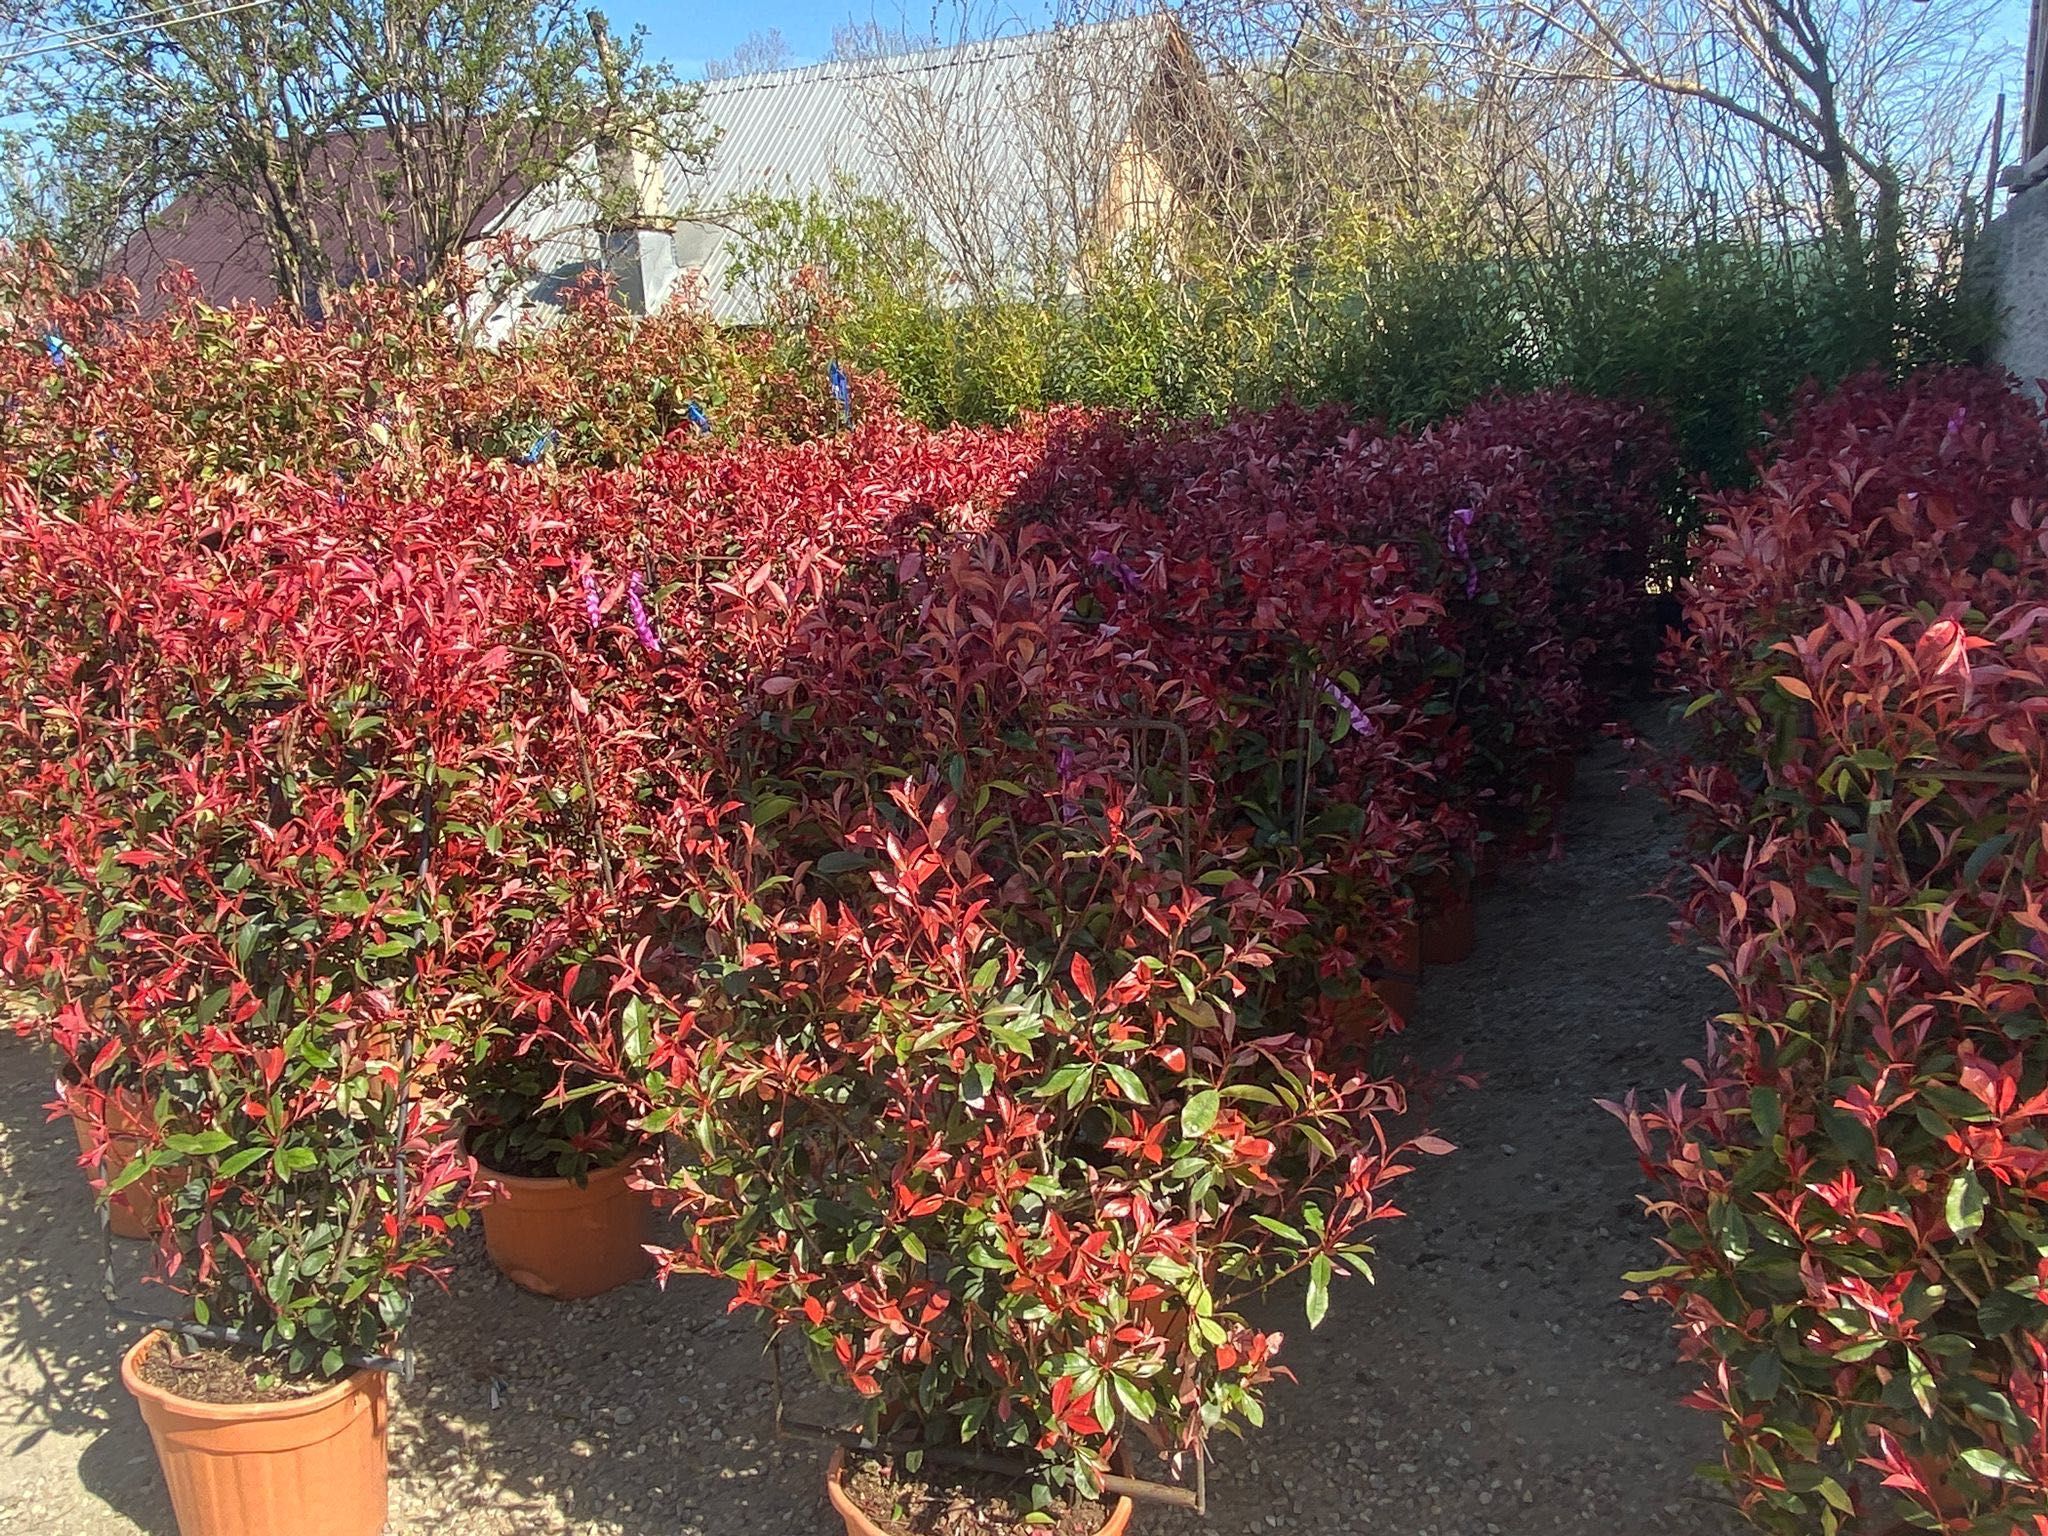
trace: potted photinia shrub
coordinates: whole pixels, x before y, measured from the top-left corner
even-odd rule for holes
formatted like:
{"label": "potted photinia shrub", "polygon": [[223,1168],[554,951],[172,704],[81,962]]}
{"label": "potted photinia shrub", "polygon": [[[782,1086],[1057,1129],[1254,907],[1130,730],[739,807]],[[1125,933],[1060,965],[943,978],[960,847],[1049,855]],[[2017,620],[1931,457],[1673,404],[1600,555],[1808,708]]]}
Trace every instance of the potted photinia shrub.
{"label": "potted photinia shrub", "polygon": [[[619,622],[608,626],[597,575],[556,563],[554,588],[531,592],[528,620],[544,643],[519,652],[524,718],[515,742],[519,771],[498,801],[494,943],[464,990],[445,1090],[461,1107],[464,1143],[488,1192],[480,1213],[487,1251],[501,1272],[525,1290],[565,1301],[593,1296],[650,1273],[655,1209],[647,1184],[659,1161],[657,1146],[632,1126],[645,1105],[621,1089],[633,1062],[644,1062],[645,1009],[618,980],[647,894],[646,865],[634,855],[653,761],[674,772],[675,741],[645,727],[650,674],[664,651],[653,619],[658,600],[638,566],[613,583]],[[579,658],[573,683],[561,656]]]}
{"label": "potted photinia shrub", "polygon": [[188,1299],[195,1327],[154,1329],[125,1353],[121,1375],[151,1431],[183,1536],[279,1536],[302,1532],[374,1536],[386,1518],[386,1366],[408,1318],[411,1280],[446,1254],[446,1207],[460,1186],[459,1158],[452,1142],[407,1094],[391,1092],[389,1064],[331,1049],[317,1029],[252,1016],[228,1028],[196,1024],[173,1040],[156,1067],[161,1145],[139,1161],[167,1186],[159,1278]]}
{"label": "potted photinia shrub", "polygon": [[[517,749],[494,724],[509,661],[493,640],[497,576],[421,510],[412,524],[387,508],[375,530],[303,511],[285,504],[180,496],[174,515],[95,503],[64,516],[15,507],[3,568],[11,668],[0,745],[30,776],[6,786],[4,913],[9,975],[30,983],[79,1084],[133,1090],[137,1146],[88,1149],[104,1172],[111,1152],[134,1154],[106,1183],[112,1197],[151,1185],[160,1222],[154,1278],[188,1298],[191,1316],[139,1341],[123,1368],[151,1426],[186,1536],[369,1535],[384,1523],[384,1377],[369,1367],[397,1344],[412,1278],[441,1255],[461,1158],[442,1111],[414,1088],[445,1070],[457,984],[490,968],[505,888],[495,877],[506,781],[516,779]],[[101,1113],[87,1140],[123,1134],[124,1122]]]}
{"label": "potted photinia shrub", "polygon": [[[136,885],[113,893],[122,920],[96,954],[74,957],[79,974],[105,974],[111,1011],[149,1023],[114,1037],[146,1106],[151,1138],[107,1185],[112,1197],[151,1182],[160,1219],[153,1277],[188,1299],[191,1323],[149,1333],[123,1359],[123,1381],[142,1405],[185,1536],[316,1531],[366,1536],[384,1524],[385,1376],[369,1363],[390,1353],[406,1320],[409,1279],[445,1253],[447,1206],[459,1190],[460,1157],[434,1108],[409,1090],[406,1063],[427,1074],[445,1048],[435,1019],[447,953],[464,947],[466,850],[450,838],[446,882],[420,870],[432,812],[460,813],[460,795],[434,797],[414,760],[385,761],[361,701],[326,697],[316,710],[278,709],[294,726],[286,788],[265,731],[195,735],[171,785],[156,796],[157,828],[103,821],[101,835],[127,842]],[[263,784],[272,823],[236,795],[249,782]]]}
{"label": "potted photinia shrub", "polygon": [[560,996],[530,998],[524,1012],[503,1014],[474,1038],[456,1079],[466,1123],[465,1144],[489,1190],[480,1214],[488,1253],[501,1272],[524,1289],[563,1301],[594,1296],[652,1272],[655,1206],[650,1190],[659,1168],[659,1149],[631,1125],[645,1106],[617,1088],[634,1062],[617,1056],[622,1036],[644,1041],[646,1004],[633,997],[614,1010],[588,992],[609,969],[593,964],[573,969]]}
{"label": "potted photinia shrub", "polygon": [[[646,1123],[687,1149],[668,1179],[683,1233],[661,1270],[730,1276],[772,1329],[865,1401],[857,1450],[833,1457],[828,1492],[851,1532],[909,1529],[965,1490],[982,1525],[1119,1530],[1130,1516],[1103,1481],[1148,1446],[1181,1468],[1209,1429],[1257,1419],[1280,1337],[1244,1317],[1243,1302],[1289,1276],[1305,1277],[1309,1322],[1321,1322],[1338,1269],[1366,1271],[1364,1229],[1392,1211],[1383,1198],[1406,1153],[1382,1138],[1377,1118],[1402,1107],[1394,1085],[1329,1071],[1317,1040],[1240,1020],[1236,1004],[1298,914],[1293,884],[1242,881],[1206,858],[1185,873],[1173,868],[1181,827],[1155,810],[1078,809],[1070,819],[1035,817],[1049,786],[1002,778],[981,789],[902,785],[870,808],[827,794],[779,818],[837,842],[800,880],[762,880],[789,855],[739,807],[705,806],[675,850],[700,877],[688,900],[694,987],[668,1004],[645,1079],[655,1105]],[[1053,792],[1076,796],[1086,770],[1072,769]]]}

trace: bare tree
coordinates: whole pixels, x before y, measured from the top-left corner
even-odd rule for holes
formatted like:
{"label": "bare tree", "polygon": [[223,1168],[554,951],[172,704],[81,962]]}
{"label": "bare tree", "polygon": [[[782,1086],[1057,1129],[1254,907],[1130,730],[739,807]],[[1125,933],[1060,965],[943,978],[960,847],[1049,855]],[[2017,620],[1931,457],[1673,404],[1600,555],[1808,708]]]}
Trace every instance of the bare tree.
{"label": "bare tree", "polygon": [[830,59],[842,62],[897,56],[937,46],[937,32],[930,27],[920,30],[907,23],[886,23],[874,18],[864,21],[852,21],[834,26]]}
{"label": "bare tree", "polygon": [[1477,72],[1548,81],[1598,83],[1702,112],[1724,144],[1744,148],[1742,172],[1789,204],[1804,188],[1806,210],[1820,228],[1855,238],[1869,222],[1894,223],[1906,192],[1954,177],[1982,122],[1987,83],[1997,75],[1989,40],[1996,0],[1686,0],[1451,0],[1428,13],[1431,37]]}
{"label": "bare tree", "polygon": [[795,54],[779,29],[752,32],[726,57],[706,61],[704,68],[705,78],[713,81],[786,69],[795,64]]}
{"label": "bare tree", "polygon": [[41,25],[97,28],[100,41],[46,57],[24,99],[38,104],[25,138],[41,169],[32,180],[42,208],[13,210],[16,225],[38,217],[88,264],[185,192],[226,201],[257,231],[283,297],[315,307],[338,282],[410,262],[422,277],[436,273],[494,207],[523,187],[590,165],[588,145],[619,130],[620,106],[686,148],[693,142],[695,91],[643,58],[638,36],[613,43],[569,0],[287,0],[192,18],[149,0],[45,0]]}

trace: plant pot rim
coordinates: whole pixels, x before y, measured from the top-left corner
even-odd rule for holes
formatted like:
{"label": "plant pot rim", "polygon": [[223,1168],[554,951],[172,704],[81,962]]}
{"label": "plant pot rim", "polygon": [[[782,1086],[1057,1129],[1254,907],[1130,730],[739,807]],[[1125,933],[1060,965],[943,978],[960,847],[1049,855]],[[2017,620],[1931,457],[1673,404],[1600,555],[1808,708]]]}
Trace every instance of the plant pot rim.
{"label": "plant pot rim", "polygon": [[[846,1447],[835,1444],[826,1469],[826,1490],[831,1505],[846,1523],[849,1531],[875,1536],[892,1536],[891,1532],[879,1525],[851,1497],[844,1488],[848,1452]],[[1134,1512],[1134,1501],[1127,1495],[1118,1495],[1102,1525],[1097,1527],[1095,1536],[1119,1536],[1128,1529]],[[1126,1463],[1120,1449],[1113,1461],[1119,1467]]]}
{"label": "plant pot rim", "polygon": [[172,1336],[166,1329],[152,1329],[123,1354],[120,1374],[124,1386],[138,1401],[146,1400],[191,1418],[230,1423],[257,1420],[285,1420],[320,1412],[371,1384],[380,1373],[365,1366],[317,1391],[303,1396],[254,1402],[220,1403],[186,1397],[151,1383],[140,1375],[139,1364],[149,1349]]}
{"label": "plant pot rim", "polygon": [[68,1103],[74,1096],[89,1098],[95,1096],[106,1099],[126,1098],[141,1099],[144,1095],[139,1083],[120,1081],[104,1084],[96,1083],[67,1066],[58,1070],[54,1080],[55,1089]]}
{"label": "plant pot rim", "polygon": [[[533,1176],[512,1174],[495,1169],[472,1151],[468,1154],[475,1159],[487,1182],[502,1185],[509,1189],[543,1193],[570,1187],[581,1189],[602,1183],[607,1184],[622,1181],[635,1172],[649,1168],[656,1161],[658,1149],[650,1146],[639,1149],[618,1162],[591,1168],[580,1178],[568,1176]],[[468,1138],[465,1131],[464,1145],[466,1151]]]}

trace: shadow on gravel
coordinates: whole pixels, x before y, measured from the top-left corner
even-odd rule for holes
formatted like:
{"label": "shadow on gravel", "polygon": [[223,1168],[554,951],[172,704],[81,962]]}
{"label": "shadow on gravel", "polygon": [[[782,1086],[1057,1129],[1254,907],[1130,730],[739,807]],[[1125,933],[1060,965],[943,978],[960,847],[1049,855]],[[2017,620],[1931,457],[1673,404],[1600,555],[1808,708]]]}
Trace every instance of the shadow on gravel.
{"label": "shadow on gravel", "polygon": [[[1621,1275],[1655,1253],[1628,1139],[1593,1099],[1676,1082],[1720,993],[1697,960],[1667,942],[1663,908],[1643,896],[1667,870],[1673,828],[1649,790],[1624,790],[1620,752],[1604,742],[1586,752],[1559,859],[1514,867],[1481,903],[1479,952],[1462,966],[1431,971],[1408,1043],[1426,1067],[1461,1061],[1482,1086],[1446,1096],[1431,1118],[1460,1151],[1420,1168],[1400,1195],[1412,1215],[1381,1234],[1378,1285],[1344,1284],[1320,1330],[1306,1329],[1298,1290],[1270,1297],[1260,1311],[1289,1335],[1283,1359],[1300,1378],[1271,1392],[1265,1427],[1216,1445],[1210,1520],[1145,1510],[1147,1536],[1599,1536],[1729,1536],[1734,1520],[1692,1473],[1717,1450],[1711,1421],[1676,1406],[1691,1380],[1674,1362],[1667,1317],[1623,1303]],[[463,1236],[447,1292],[423,1286],[411,1338],[420,1374],[398,1389],[392,1436],[392,1536],[815,1536],[828,1527],[818,1446],[773,1437],[770,1381],[757,1328],[725,1312],[728,1287],[704,1281],[635,1285],[587,1302],[555,1304],[519,1292],[492,1269],[473,1233]],[[45,1073],[16,1040],[0,1037],[0,1532],[170,1536],[169,1512],[145,1433],[112,1372],[121,1336],[106,1327],[94,1276],[97,1245],[65,1126],[44,1124]],[[824,1391],[792,1354],[790,1413],[845,1423],[852,1406]]]}
{"label": "shadow on gravel", "polygon": [[[27,1488],[33,1481],[23,1469],[40,1447],[57,1460],[72,1462],[85,1491],[152,1536],[172,1536],[174,1525],[145,1427],[118,1380],[118,1356],[134,1333],[110,1320],[101,1291],[101,1238],[68,1123],[48,1121],[42,1103],[52,1095],[40,1055],[22,1041],[0,1040],[0,1293],[6,1313],[0,1343],[0,1483]],[[141,1245],[116,1241],[116,1274],[128,1283],[142,1268]],[[31,1505],[15,1514],[16,1529],[36,1529],[35,1519],[48,1518],[47,1530],[71,1529],[72,1519],[51,1507],[39,1518]]]}
{"label": "shadow on gravel", "polygon": [[[556,1304],[517,1291],[491,1268],[474,1237],[464,1238],[448,1293],[423,1292],[413,1333],[420,1374],[403,1392],[394,1437],[394,1531],[432,1530],[443,1513],[464,1533],[621,1532],[629,1536],[711,1535],[822,1531],[828,1518],[819,1471],[825,1453],[803,1441],[774,1439],[770,1376],[752,1315],[727,1316],[729,1286],[681,1278],[663,1292],[647,1281],[586,1302]],[[789,1357],[790,1415],[841,1421],[849,1406],[831,1402],[798,1358]]]}

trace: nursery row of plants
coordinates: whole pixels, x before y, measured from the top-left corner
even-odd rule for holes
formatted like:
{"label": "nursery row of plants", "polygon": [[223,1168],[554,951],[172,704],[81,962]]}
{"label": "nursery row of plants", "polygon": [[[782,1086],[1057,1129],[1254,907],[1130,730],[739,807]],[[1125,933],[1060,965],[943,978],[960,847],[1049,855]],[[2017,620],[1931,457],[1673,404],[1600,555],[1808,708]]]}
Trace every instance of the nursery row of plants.
{"label": "nursery row of plants", "polygon": [[[687,416],[645,451],[573,456],[375,430],[402,402],[368,393],[307,423],[276,400],[242,402],[234,469],[172,434],[208,397],[163,362],[227,345],[274,346],[293,401],[328,402],[375,371],[377,320],[287,334],[249,316],[96,327],[74,299],[14,305],[0,501],[0,954],[113,1219],[151,1236],[151,1273],[189,1313],[193,1351],[153,1332],[126,1357],[186,1530],[375,1530],[383,1518],[382,1366],[401,1345],[412,1287],[448,1263],[451,1228],[480,1208],[491,1254],[521,1285],[567,1297],[645,1275],[710,1274],[865,1405],[858,1436],[902,1473],[963,1450],[1026,1470],[1033,1518],[1078,1520],[1126,1474],[1185,1478],[1204,1436],[1258,1421],[1282,1336],[1246,1318],[1250,1297],[1292,1281],[1319,1323],[1415,1157],[1450,1150],[1421,1128],[1397,1034],[1421,965],[1469,945],[1470,887],[1498,858],[1543,842],[1577,742],[1641,662],[1672,474],[1668,440],[1641,408],[1553,393],[1490,400],[1421,431],[1292,408],[1191,426],[1064,410],[1000,430],[929,431],[890,410],[879,382],[791,382],[802,408],[705,431]],[[362,1492],[266,1512],[224,1438],[256,1401],[301,1420],[332,1408],[356,1427],[302,1434],[318,1480]],[[448,421],[454,385],[405,402],[417,423]],[[345,439],[346,476],[318,466]]]}
{"label": "nursery row of plants", "polygon": [[1767,1530],[1914,1529],[1981,1536],[2048,1529],[2048,1237],[2041,1200],[2048,1163],[2048,854],[2048,741],[2048,428],[2038,406],[1987,375],[1942,371],[1893,389],[1867,379],[1806,407],[1754,490],[1714,502],[1686,603],[1687,632],[1671,658],[1692,699],[1700,756],[1673,786],[1697,862],[1680,925],[1713,948],[1731,995],[1688,1090],[1626,1111],[1669,1227],[1667,1266],[1634,1278],[1675,1311],[1685,1353],[1707,1369],[1696,1402],[1723,1420],[1727,1472],[1748,1514]]}
{"label": "nursery row of plants", "polygon": [[[162,317],[142,323],[127,284],[80,290],[64,270],[31,252],[0,256],[0,320],[12,340],[0,362],[1,438],[16,469],[46,500],[286,472],[330,486],[374,464],[388,480],[448,456],[577,467],[629,464],[677,431],[794,440],[838,427],[843,417],[828,382],[829,338],[819,327],[723,332],[688,305],[633,321],[592,281],[567,293],[561,321],[490,350],[468,345],[440,306],[461,303],[475,275],[458,267],[425,293],[391,284],[363,284],[337,295],[324,322],[281,309],[220,308],[206,303],[186,277],[172,273]],[[859,400],[887,401],[887,385],[855,374],[852,391]]]}

